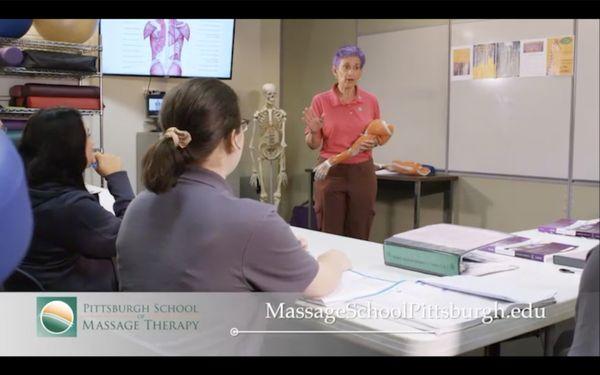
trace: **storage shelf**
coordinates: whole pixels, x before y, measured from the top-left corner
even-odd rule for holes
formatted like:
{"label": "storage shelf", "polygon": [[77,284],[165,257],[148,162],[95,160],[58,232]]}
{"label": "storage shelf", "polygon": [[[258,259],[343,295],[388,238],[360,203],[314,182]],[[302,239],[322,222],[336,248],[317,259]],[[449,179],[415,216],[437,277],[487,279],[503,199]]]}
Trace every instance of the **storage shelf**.
{"label": "storage shelf", "polygon": [[42,69],[34,69],[22,67],[0,67],[0,75],[15,76],[40,77],[41,78],[75,78],[79,79],[86,78],[92,78],[99,77],[102,75],[96,72],[74,71],[64,70]]}
{"label": "storage shelf", "polygon": [[95,53],[101,50],[101,46],[95,45],[81,44],[51,41],[44,40],[28,39],[0,38],[0,47],[11,46],[31,49],[61,52],[82,54],[89,53]]}
{"label": "storage shelf", "polygon": [[[0,108],[0,118],[10,118],[8,117],[17,118],[22,118],[30,116],[39,110],[39,108],[31,108],[11,107],[6,108]],[[101,114],[101,110],[90,110],[78,109],[82,116],[95,116]]]}

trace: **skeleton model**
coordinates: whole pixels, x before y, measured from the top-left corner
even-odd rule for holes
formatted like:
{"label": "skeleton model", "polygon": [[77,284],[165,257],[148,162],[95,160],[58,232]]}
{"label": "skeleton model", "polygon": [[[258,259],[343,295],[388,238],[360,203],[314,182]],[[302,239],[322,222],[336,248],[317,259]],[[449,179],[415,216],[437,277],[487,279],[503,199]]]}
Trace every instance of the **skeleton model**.
{"label": "skeleton model", "polygon": [[[281,200],[281,196],[282,186],[287,185],[287,178],[285,160],[285,148],[287,145],[285,142],[285,124],[287,115],[285,111],[275,106],[275,99],[277,94],[275,85],[268,83],[261,88],[266,101],[265,106],[254,114],[253,119],[253,129],[249,147],[252,160],[252,174],[250,180],[250,185],[256,188],[260,185],[260,199],[263,203],[267,201],[268,195],[264,182],[263,161],[268,161],[271,167],[270,190],[273,195],[271,203],[278,207]],[[277,177],[277,188],[273,194],[273,178],[277,169],[276,162],[279,162]],[[254,139],[257,127],[259,132],[258,137],[259,138],[257,147],[254,146]],[[255,158],[255,151],[258,151],[258,156]]]}
{"label": "skeleton model", "polygon": [[[160,76],[182,76],[181,61],[181,52],[183,47],[184,39],[189,41],[190,35],[190,29],[187,23],[173,19],[156,19],[146,23],[144,30],[144,39],[149,38],[152,55],[150,74]],[[166,73],[164,66],[171,63]],[[168,59],[164,58],[168,53]]]}

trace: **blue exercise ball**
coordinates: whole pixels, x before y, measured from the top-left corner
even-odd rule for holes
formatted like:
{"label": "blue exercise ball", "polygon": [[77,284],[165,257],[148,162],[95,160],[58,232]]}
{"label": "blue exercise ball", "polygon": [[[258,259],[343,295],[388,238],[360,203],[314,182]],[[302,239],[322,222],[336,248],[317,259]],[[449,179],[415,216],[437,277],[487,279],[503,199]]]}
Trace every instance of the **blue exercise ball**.
{"label": "blue exercise ball", "polygon": [[0,37],[11,38],[19,38],[23,36],[28,32],[32,25],[34,19],[0,19]]}
{"label": "blue exercise ball", "polygon": [[21,158],[14,146],[2,130],[0,130],[0,286],[20,263],[27,251],[33,234],[33,217],[24,168]]}

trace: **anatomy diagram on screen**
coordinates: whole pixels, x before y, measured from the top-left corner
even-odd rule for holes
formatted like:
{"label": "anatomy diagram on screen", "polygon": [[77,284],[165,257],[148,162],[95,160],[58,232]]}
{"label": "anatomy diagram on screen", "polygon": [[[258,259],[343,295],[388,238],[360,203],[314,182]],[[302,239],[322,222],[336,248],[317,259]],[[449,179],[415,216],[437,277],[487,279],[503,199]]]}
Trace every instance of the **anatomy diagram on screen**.
{"label": "anatomy diagram on screen", "polygon": [[[272,195],[271,203],[277,208],[281,200],[282,194],[282,186],[287,185],[287,179],[285,153],[285,149],[287,145],[285,141],[285,125],[287,116],[286,112],[275,105],[275,100],[277,93],[275,85],[270,83],[263,85],[262,92],[266,100],[266,103],[261,110],[255,112],[253,119],[253,123],[252,136],[249,147],[252,161],[252,173],[249,184],[255,188],[260,188],[260,200],[264,202],[268,201],[268,193],[264,183],[265,175],[263,168],[263,162],[266,161],[270,167],[271,171],[270,176],[270,192]],[[258,128],[258,143],[257,147],[254,146],[254,139]],[[277,176],[276,189],[273,193],[274,185],[274,176]],[[255,158],[256,148],[258,154]]]}
{"label": "anatomy diagram on screen", "polygon": [[175,19],[156,19],[147,22],[144,28],[143,35],[144,39],[149,38],[152,59],[149,70],[150,75],[163,76],[181,76],[183,73],[181,65],[181,59],[184,42],[190,40],[190,29],[188,23]]}

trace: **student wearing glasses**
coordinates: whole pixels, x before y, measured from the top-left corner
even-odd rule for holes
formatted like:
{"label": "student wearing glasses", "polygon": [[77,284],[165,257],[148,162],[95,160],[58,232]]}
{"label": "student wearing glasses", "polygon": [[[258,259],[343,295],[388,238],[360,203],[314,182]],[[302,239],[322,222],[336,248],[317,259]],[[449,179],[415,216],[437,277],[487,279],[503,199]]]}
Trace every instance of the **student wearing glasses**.
{"label": "student wearing glasses", "polygon": [[146,190],[139,194],[128,209],[117,242],[117,259],[121,290],[126,291],[277,292],[302,292],[309,297],[319,297],[328,294],[336,288],[344,271],[350,268],[350,262],[344,254],[332,249],[316,259],[310,255],[272,205],[236,197],[225,179],[237,166],[241,158],[247,122],[241,120],[237,94],[228,86],[217,79],[191,79],[172,90],[165,96],[160,113],[160,124],[164,131],[161,137],[149,150],[143,159],[143,180]]}

